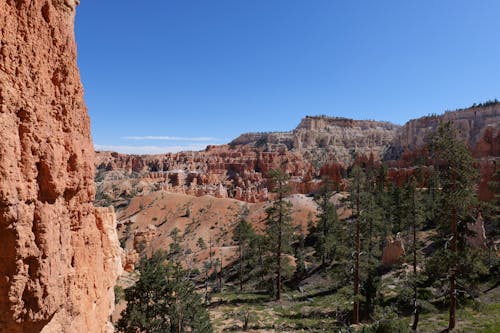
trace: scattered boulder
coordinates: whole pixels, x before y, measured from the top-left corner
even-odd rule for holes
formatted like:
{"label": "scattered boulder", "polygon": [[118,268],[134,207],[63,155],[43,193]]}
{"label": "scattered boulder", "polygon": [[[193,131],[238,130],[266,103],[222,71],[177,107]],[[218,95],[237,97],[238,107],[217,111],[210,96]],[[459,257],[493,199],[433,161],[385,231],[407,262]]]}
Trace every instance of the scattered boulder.
{"label": "scattered boulder", "polygon": [[399,232],[394,240],[391,236],[387,240],[387,245],[384,247],[382,257],[382,265],[386,267],[390,267],[396,265],[401,264],[404,258],[405,254],[405,250],[403,241],[400,237]]}

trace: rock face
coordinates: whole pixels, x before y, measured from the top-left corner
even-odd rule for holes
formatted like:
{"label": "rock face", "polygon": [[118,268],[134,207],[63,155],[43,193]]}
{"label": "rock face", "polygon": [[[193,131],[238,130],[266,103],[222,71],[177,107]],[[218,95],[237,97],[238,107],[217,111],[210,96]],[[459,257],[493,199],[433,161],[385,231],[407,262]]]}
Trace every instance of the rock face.
{"label": "rock face", "polygon": [[472,245],[476,247],[485,248],[486,248],[487,244],[487,240],[486,235],[484,222],[483,218],[481,214],[479,214],[474,223],[469,225],[468,227],[470,231],[472,231],[473,234],[467,237],[467,241]]}
{"label": "rock face", "polygon": [[398,144],[403,148],[408,149],[414,149],[424,145],[428,134],[435,130],[440,122],[445,121],[453,121],[454,125],[458,128],[461,138],[463,138],[471,148],[475,157],[500,156],[500,103],[494,103],[487,106],[475,107],[451,112],[447,112],[442,115],[430,116],[412,120],[405,124],[402,129],[398,139]]}
{"label": "rock face", "polygon": [[76,63],[76,49],[73,33],[73,24],[77,0],[0,0],[0,255],[0,332],[106,332],[112,330],[108,321],[113,305],[113,287],[120,268],[120,251],[115,228],[113,209],[93,208],[94,190],[94,153],[90,135],[90,125],[83,99],[83,92]]}
{"label": "rock face", "polygon": [[389,239],[387,244],[383,250],[382,259],[382,265],[388,267],[395,265],[400,264],[404,258],[405,252],[404,244],[398,235],[395,239]]}
{"label": "rock face", "polygon": [[400,126],[385,122],[362,120],[322,116],[306,116],[294,131],[286,132],[262,133],[250,133],[244,134],[232,141],[229,145],[252,145],[263,146],[270,150],[275,150],[281,146],[300,153],[309,161],[319,163],[330,162],[334,161],[346,167],[353,163],[357,156],[363,155],[367,156],[372,155],[378,160],[385,156],[399,133]]}
{"label": "rock face", "polygon": [[365,121],[319,116],[304,118],[295,130],[289,132],[257,133],[244,134],[227,145],[209,146],[205,151],[146,156],[126,155],[109,152],[98,152],[95,164],[98,170],[98,203],[120,202],[120,198],[130,198],[138,194],[145,194],[160,190],[197,196],[210,195],[220,198],[232,198],[249,202],[260,202],[268,200],[270,191],[267,174],[270,169],[283,168],[291,177],[292,193],[309,193],[319,186],[321,176],[328,175],[338,182],[342,177],[340,170],[350,165],[357,158],[368,155],[379,161],[387,152],[396,137],[400,127],[386,122]]}
{"label": "rock face", "polygon": [[205,151],[158,155],[127,155],[109,152],[98,152],[96,156],[98,204],[113,203],[117,207],[124,205],[134,196],[161,190],[197,196],[210,195],[220,198],[232,198],[249,202],[260,202],[268,200],[270,191],[267,173],[272,168],[281,168],[291,175],[292,192],[306,194],[317,189],[323,176],[329,176],[337,185],[337,189],[345,189],[346,170],[355,162],[373,165],[384,159],[392,169],[389,173],[399,179],[397,183],[402,184],[412,170],[429,133],[433,131],[441,121],[453,120],[469,145],[481,171],[479,193],[480,199],[489,200],[493,195],[488,186],[495,172],[500,156],[500,102],[447,113],[441,116],[429,116],[410,121],[402,127],[392,123],[321,116],[305,117],[292,132],[252,133],[243,134],[227,145],[208,146]]}
{"label": "rock face", "polygon": [[100,203],[116,200],[118,198],[130,198],[139,194],[146,194],[158,190],[163,190],[171,192],[198,196],[211,195],[220,198],[232,198],[249,202],[259,202],[267,200],[269,196],[269,181],[266,176],[270,169],[282,167],[292,176],[291,183],[294,192],[302,193],[316,186],[313,180],[315,176],[315,170],[312,164],[304,159],[300,154],[286,150],[264,151],[260,148],[243,146],[237,147],[231,147],[227,145],[209,146],[204,152],[186,152],[171,154],[142,156],[128,155],[106,152],[97,152],[96,156],[98,199]]}

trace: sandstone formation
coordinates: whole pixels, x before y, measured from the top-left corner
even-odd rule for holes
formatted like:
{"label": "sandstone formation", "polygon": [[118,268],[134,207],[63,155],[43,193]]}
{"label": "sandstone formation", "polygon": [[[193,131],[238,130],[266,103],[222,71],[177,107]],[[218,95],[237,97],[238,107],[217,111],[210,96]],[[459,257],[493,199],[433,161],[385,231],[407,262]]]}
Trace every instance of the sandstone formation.
{"label": "sandstone formation", "polygon": [[227,145],[215,146],[208,146],[206,151],[144,156],[119,154],[112,152],[97,152],[96,162],[97,172],[98,204],[114,203],[118,208],[123,200],[160,190],[197,196],[210,195],[221,198],[230,198],[250,202],[261,202],[270,199],[269,180],[266,175],[270,169],[281,168],[291,175],[290,183],[293,193],[309,193],[319,187],[321,176],[329,176],[340,186],[344,169],[356,159],[365,156],[371,156],[380,161],[396,137],[399,126],[384,122],[354,120],[321,116],[304,118],[296,129],[290,132],[274,133],[256,133],[244,134]]}
{"label": "sandstone formation", "polygon": [[473,234],[467,237],[467,239],[468,243],[476,247],[479,247],[486,248],[487,244],[487,240],[486,235],[484,222],[483,218],[481,214],[479,214],[474,223],[469,225],[468,226],[469,229]]}
{"label": "sandstone formation", "polygon": [[113,204],[117,207],[126,206],[130,198],[160,190],[197,196],[210,195],[220,198],[232,198],[248,202],[260,202],[271,199],[267,172],[273,168],[283,168],[291,177],[292,193],[308,194],[318,188],[324,176],[331,178],[339,191],[345,189],[346,171],[354,162],[372,166],[383,161],[389,162],[389,179],[401,185],[408,176],[417,172],[413,167],[418,159],[426,155],[422,148],[428,135],[443,121],[452,120],[462,134],[477,161],[481,176],[478,192],[481,199],[489,200],[494,196],[488,185],[496,170],[500,157],[500,102],[447,113],[441,116],[430,116],[412,120],[403,126],[394,125],[387,122],[356,120],[323,116],[305,117],[292,132],[252,133],[243,134],[227,145],[208,146],[205,151],[157,155],[127,155],[111,152],[97,152],[95,163],[97,170],[97,203],[102,204]]}
{"label": "sandstone formation", "polygon": [[414,149],[424,145],[429,134],[436,129],[440,122],[452,121],[457,128],[461,137],[471,148],[476,157],[484,157],[493,156],[500,157],[500,103],[495,103],[487,106],[477,107],[451,112],[447,112],[442,115],[434,115],[411,120],[403,126],[397,142],[403,148],[408,149]]}
{"label": "sandstone formation", "polygon": [[96,156],[98,200],[99,203],[114,202],[120,203],[120,199],[129,199],[137,195],[149,193],[160,190],[197,196],[210,195],[220,198],[230,198],[250,202],[260,202],[268,200],[270,191],[267,175],[270,169],[281,167],[292,176],[291,185],[294,193],[306,193],[318,185],[314,180],[316,172],[312,164],[304,159],[300,154],[288,151],[279,151],[267,152],[255,147],[238,147],[232,148],[226,144],[221,146],[210,146],[203,152],[185,152],[172,154],[141,156],[104,152],[97,152]]}
{"label": "sandstone formation", "polygon": [[358,156],[372,154],[378,161],[384,156],[397,136],[400,126],[385,122],[362,120],[355,120],[344,118],[322,116],[308,117],[304,118],[294,131],[287,132],[263,133],[250,133],[244,134],[232,141],[229,145],[254,145],[261,146],[270,151],[282,147],[301,153],[308,160],[316,164],[322,164],[326,162],[336,162],[346,167],[352,164]]}
{"label": "sandstone formation", "polygon": [[382,257],[382,265],[389,267],[394,265],[399,264],[404,260],[405,250],[403,242],[401,238],[397,234],[396,239],[389,238],[386,246],[384,247]]}
{"label": "sandstone formation", "polygon": [[83,91],[76,62],[76,48],[73,33],[73,24],[77,0],[0,0],[0,256],[0,332],[112,332],[108,319],[113,307],[113,287],[120,269],[120,251],[115,228],[113,208],[97,209],[93,207],[94,193],[94,153],[90,135],[90,125],[83,99]]}

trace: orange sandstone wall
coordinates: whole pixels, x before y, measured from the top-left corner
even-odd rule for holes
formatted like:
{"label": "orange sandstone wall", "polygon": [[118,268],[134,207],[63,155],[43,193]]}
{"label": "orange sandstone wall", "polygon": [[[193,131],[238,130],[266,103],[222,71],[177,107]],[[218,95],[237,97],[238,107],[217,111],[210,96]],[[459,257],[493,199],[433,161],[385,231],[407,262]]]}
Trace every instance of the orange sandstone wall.
{"label": "orange sandstone wall", "polygon": [[83,91],[76,62],[76,52],[73,23],[78,0],[0,0],[0,288],[0,332],[101,332],[112,331],[108,320],[113,304],[113,287],[120,269],[120,250],[115,229],[114,211],[106,208],[97,209],[93,207],[94,191],[94,153],[90,135],[90,124],[83,98]]}

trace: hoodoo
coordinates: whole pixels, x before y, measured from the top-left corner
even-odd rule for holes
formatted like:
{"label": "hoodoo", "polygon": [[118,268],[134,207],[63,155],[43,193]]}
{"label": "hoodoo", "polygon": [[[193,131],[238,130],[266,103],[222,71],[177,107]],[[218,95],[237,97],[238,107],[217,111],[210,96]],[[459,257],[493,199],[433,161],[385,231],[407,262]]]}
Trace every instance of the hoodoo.
{"label": "hoodoo", "polygon": [[112,208],[94,208],[94,150],[90,135],[90,125],[83,97],[83,91],[77,66],[73,23],[78,0],[0,0],[0,288],[0,332],[105,332],[114,330],[108,321],[113,305],[113,287],[120,269],[120,250],[115,229],[115,220]]}

